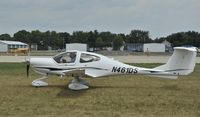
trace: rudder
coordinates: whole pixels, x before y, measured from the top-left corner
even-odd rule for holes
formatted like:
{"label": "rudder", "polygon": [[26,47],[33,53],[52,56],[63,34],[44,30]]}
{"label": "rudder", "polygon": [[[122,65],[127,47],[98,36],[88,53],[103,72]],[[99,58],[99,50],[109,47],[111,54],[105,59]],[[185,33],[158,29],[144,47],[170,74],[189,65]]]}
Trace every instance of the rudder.
{"label": "rudder", "polygon": [[195,47],[188,48],[184,47],[175,47],[174,50],[174,52],[172,56],[171,56],[166,64],[159,66],[153,69],[156,70],[162,70],[168,72],[173,72],[174,74],[181,75],[187,75],[193,72],[194,70],[195,65],[196,61],[196,57],[197,51]]}

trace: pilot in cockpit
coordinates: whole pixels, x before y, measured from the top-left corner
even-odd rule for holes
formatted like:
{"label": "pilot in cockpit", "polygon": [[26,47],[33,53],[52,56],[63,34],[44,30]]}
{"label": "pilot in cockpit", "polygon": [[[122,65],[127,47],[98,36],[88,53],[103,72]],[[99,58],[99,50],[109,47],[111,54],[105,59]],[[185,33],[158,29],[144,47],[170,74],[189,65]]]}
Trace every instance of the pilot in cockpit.
{"label": "pilot in cockpit", "polygon": [[71,52],[63,54],[60,58],[60,63],[71,63],[75,62],[76,58],[76,53],[74,52]]}
{"label": "pilot in cockpit", "polygon": [[76,53],[75,52],[71,52],[69,56],[70,56],[71,60],[70,63],[71,63],[75,62],[76,58]]}

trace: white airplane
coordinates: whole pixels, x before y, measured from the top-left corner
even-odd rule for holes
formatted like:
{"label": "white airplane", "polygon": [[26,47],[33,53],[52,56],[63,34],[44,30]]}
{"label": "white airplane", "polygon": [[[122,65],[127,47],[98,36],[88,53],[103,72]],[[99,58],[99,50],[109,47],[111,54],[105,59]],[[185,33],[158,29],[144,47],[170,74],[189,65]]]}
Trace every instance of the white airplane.
{"label": "white airplane", "polygon": [[69,83],[68,88],[72,90],[80,90],[89,88],[89,84],[85,79],[84,81],[83,77],[88,76],[94,78],[113,75],[126,75],[128,74],[133,75],[140,74],[153,76],[162,78],[166,78],[175,79],[180,75],[187,75],[193,72],[195,65],[196,56],[197,52],[196,48],[192,47],[190,48],[180,47],[176,47],[175,46],[173,55],[170,58],[166,64],[151,69],[149,68],[145,68],[134,66],[128,65],[112,59],[98,54],[87,52],[83,52],[75,50],[67,51],[59,54],[50,58],[30,58],[27,62],[27,78],[29,74],[29,68],[30,66],[38,73],[43,75],[43,77],[35,80],[32,83],[33,86],[39,87],[44,86],[48,86],[48,83],[44,82],[43,80],[49,77],[48,76],[48,75],[53,74],[61,76],[69,75],[74,77],[74,79]]}

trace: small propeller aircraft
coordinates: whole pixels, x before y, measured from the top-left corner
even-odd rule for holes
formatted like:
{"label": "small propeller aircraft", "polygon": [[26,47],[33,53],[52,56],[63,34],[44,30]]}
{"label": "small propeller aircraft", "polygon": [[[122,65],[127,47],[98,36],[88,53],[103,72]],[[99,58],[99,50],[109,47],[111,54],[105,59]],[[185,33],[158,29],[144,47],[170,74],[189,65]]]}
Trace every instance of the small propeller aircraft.
{"label": "small propeller aircraft", "polygon": [[89,88],[89,83],[82,77],[88,76],[94,78],[113,75],[128,75],[126,74],[133,75],[140,74],[153,76],[163,78],[177,79],[179,75],[187,75],[193,72],[195,65],[197,51],[195,47],[188,48],[184,47],[175,47],[174,52],[166,64],[151,69],[149,68],[145,68],[134,66],[128,65],[120,62],[99,54],[88,52],[83,52],[75,50],[67,51],[59,54],[50,58],[29,58],[27,61],[27,78],[29,74],[29,67],[31,66],[35,72],[44,75],[40,78],[32,81],[32,85],[36,87],[48,86],[48,83],[44,82],[44,79],[48,78],[48,75],[53,74],[58,75],[62,77],[66,75],[70,75],[75,78],[69,83],[68,88],[72,90],[80,90]]}

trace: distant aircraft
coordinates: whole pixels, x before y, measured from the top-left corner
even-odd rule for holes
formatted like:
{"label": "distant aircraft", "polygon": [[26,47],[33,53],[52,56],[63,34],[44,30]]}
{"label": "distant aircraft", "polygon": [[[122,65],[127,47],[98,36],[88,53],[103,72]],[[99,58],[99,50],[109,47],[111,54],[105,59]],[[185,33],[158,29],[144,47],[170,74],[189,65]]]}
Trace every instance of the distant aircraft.
{"label": "distant aircraft", "polygon": [[80,90],[89,88],[89,84],[85,79],[84,81],[83,77],[88,76],[94,78],[113,75],[126,75],[128,74],[133,75],[140,74],[153,76],[162,78],[166,78],[175,79],[180,75],[187,75],[193,72],[195,65],[195,61],[197,52],[196,48],[192,47],[190,48],[180,47],[176,47],[175,46],[173,55],[170,58],[166,64],[150,69],[151,68],[146,68],[128,65],[112,59],[101,55],[89,52],[83,52],[75,50],[67,51],[59,54],[50,58],[31,58],[27,60],[27,78],[29,74],[29,68],[30,66],[38,73],[43,75],[43,77],[35,80],[32,83],[33,86],[39,87],[44,86],[48,86],[48,83],[44,82],[43,80],[49,77],[48,76],[48,75],[53,74],[58,75],[62,77],[66,75],[69,75],[74,77],[74,79],[69,83],[68,88],[72,90]]}

